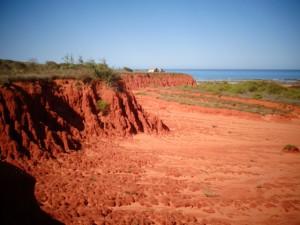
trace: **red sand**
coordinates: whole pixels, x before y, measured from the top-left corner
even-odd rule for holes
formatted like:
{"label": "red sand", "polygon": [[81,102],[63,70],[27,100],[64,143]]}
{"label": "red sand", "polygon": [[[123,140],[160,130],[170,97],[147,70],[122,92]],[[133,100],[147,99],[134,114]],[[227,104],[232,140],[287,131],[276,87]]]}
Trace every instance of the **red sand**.
{"label": "red sand", "polygon": [[146,111],[159,117],[170,129],[170,133],[161,135],[149,134],[139,134],[133,137],[109,139],[95,136],[88,139],[83,146],[83,151],[59,154],[55,160],[42,159],[32,163],[17,161],[10,161],[23,168],[37,179],[35,194],[42,209],[58,220],[66,224],[202,224],[223,225],[227,224],[238,225],[244,224],[269,225],[280,224],[293,225],[300,224],[300,154],[292,154],[281,152],[286,143],[300,146],[300,123],[299,119],[289,120],[246,116],[242,113],[229,114],[224,111],[207,111],[195,106],[184,106],[177,103],[167,102],[148,96],[138,96],[137,99]]}

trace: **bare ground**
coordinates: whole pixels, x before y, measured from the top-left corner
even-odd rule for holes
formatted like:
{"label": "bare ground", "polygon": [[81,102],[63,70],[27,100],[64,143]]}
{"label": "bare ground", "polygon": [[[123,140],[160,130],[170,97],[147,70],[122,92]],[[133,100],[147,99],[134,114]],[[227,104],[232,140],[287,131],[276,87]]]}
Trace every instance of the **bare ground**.
{"label": "bare ground", "polygon": [[300,145],[300,119],[283,119],[218,109],[214,110],[164,101],[148,95],[138,95],[138,101],[148,112],[155,114],[165,122],[170,129],[170,133],[163,136],[140,134],[130,138],[107,141],[93,137],[84,145],[84,151],[61,155],[57,160],[45,160],[38,162],[35,168],[29,165],[27,170],[37,178],[35,193],[42,209],[65,224],[204,224],[223,225],[227,224],[238,225],[244,224],[269,225],[280,224],[293,225],[300,224],[300,154],[283,153],[282,148],[287,144]]}

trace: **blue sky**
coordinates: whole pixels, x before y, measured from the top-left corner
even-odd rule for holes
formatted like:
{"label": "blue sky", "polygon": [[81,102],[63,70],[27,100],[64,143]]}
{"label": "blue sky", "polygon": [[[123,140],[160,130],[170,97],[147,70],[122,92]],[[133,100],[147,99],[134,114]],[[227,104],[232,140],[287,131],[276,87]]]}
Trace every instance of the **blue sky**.
{"label": "blue sky", "polygon": [[300,1],[283,0],[279,1],[273,0],[173,0],[86,0],[42,0],[38,1],[28,0],[0,0],[0,58],[24,60],[35,58],[40,62],[47,60],[61,61],[62,57],[67,54],[72,54],[76,57],[81,56],[85,59],[105,59],[111,66],[118,67],[128,66],[135,68],[146,68],[156,66],[164,68],[259,69],[300,69]]}

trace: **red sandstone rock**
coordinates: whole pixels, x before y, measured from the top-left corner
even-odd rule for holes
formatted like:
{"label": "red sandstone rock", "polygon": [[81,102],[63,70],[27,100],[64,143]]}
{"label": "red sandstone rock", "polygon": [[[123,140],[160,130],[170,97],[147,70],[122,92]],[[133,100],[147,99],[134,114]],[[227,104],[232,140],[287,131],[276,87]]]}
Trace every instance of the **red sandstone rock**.
{"label": "red sandstone rock", "polygon": [[122,73],[122,78],[125,82],[126,86],[132,89],[136,89],[148,87],[167,86],[180,86],[189,85],[191,86],[196,85],[196,81],[192,78],[192,76],[184,74],[164,73],[124,73],[123,75]]}
{"label": "red sandstone rock", "polygon": [[[15,82],[0,88],[0,150],[2,159],[9,158],[14,159],[20,156],[25,156],[36,158],[46,155],[54,155],[58,152],[64,152],[72,150],[77,150],[81,148],[83,140],[93,135],[106,137],[111,136],[125,136],[140,132],[153,133],[163,132],[169,129],[159,119],[144,112],[131,92],[122,86],[118,87],[123,90],[116,91],[112,88],[108,87],[99,81],[92,81],[87,83],[79,80],[52,80],[54,81]],[[107,113],[101,112],[97,107],[97,100],[102,100],[109,104],[109,109]]]}

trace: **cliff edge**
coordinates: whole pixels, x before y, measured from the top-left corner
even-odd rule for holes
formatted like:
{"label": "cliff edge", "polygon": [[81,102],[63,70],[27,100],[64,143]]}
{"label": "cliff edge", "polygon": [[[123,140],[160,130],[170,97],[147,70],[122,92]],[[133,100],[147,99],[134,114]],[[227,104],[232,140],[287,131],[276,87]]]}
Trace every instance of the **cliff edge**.
{"label": "cliff edge", "polygon": [[121,81],[116,88],[107,87],[103,82],[96,80],[86,82],[81,80],[63,79],[49,81],[41,80],[28,82],[24,81],[20,82],[13,82],[0,87],[0,147],[1,159],[14,159],[19,157],[38,158],[44,156],[53,156],[59,152],[67,152],[71,150],[77,150],[81,149],[83,141],[88,137],[97,136],[109,137],[114,136],[125,136],[138,133],[138,132],[157,133],[168,131],[168,128],[160,119],[145,112],[137,102],[134,96],[125,86]]}
{"label": "cliff edge", "polygon": [[186,74],[174,73],[142,73],[134,72],[132,73],[122,73],[121,76],[123,80],[127,87],[134,90],[135,89],[143,88],[148,87],[156,87],[160,86],[164,87],[169,86],[186,86],[184,85],[192,86],[196,85],[196,81],[194,80],[192,76]]}

